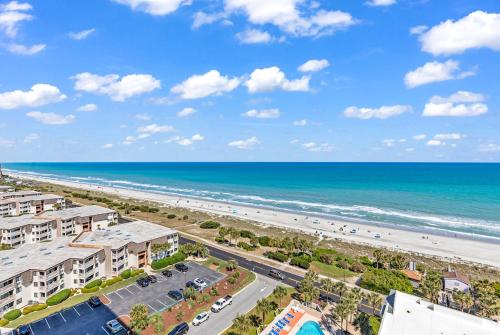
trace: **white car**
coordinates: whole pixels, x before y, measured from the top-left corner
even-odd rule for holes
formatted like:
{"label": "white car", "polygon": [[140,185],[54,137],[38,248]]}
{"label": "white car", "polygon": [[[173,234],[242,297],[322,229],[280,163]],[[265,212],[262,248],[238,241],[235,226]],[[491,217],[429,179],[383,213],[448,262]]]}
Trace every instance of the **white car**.
{"label": "white car", "polygon": [[229,295],[228,295],[216,301],[211,307],[212,312],[214,312],[216,313],[220,311],[227,306],[232,304],[232,297]]}
{"label": "white car", "polygon": [[113,334],[115,334],[125,329],[123,327],[116,319],[115,319],[108,321],[106,324],[107,329]]}
{"label": "white car", "polygon": [[203,312],[199,314],[193,319],[192,324],[195,326],[197,326],[206,321],[209,319],[209,315],[208,312]]}
{"label": "white car", "polygon": [[198,286],[200,290],[202,290],[207,287],[207,283],[203,280],[199,278],[197,278],[192,281]]}

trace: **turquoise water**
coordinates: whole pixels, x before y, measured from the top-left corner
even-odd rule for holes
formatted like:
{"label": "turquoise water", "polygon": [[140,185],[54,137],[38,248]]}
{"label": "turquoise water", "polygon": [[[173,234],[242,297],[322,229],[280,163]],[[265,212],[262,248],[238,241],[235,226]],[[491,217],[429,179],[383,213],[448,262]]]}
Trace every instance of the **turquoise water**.
{"label": "turquoise water", "polygon": [[319,324],[313,321],[307,321],[300,329],[297,333],[297,335],[324,335],[324,334],[320,328]]}
{"label": "turquoise water", "polygon": [[184,196],[197,197],[242,204],[267,207],[353,221],[373,222],[383,225],[392,225],[406,229],[432,231],[444,234],[460,234],[475,238],[500,238],[500,164],[364,163],[10,163],[3,165],[4,169],[51,178]]}

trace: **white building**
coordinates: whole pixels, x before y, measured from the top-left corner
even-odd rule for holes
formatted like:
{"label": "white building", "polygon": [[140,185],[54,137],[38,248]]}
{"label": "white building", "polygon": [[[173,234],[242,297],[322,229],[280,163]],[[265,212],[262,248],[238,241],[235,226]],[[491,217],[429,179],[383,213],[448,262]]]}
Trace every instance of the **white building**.
{"label": "white building", "polygon": [[459,273],[454,271],[448,272],[443,272],[443,280],[444,290],[452,292],[453,291],[457,291],[468,292],[470,289],[470,282],[468,276]]}
{"label": "white building", "polygon": [[7,192],[11,192],[15,191],[14,187],[2,185],[0,185],[0,193]]}
{"label": "white building", "polygon": [[12,192],[0,193],[0,200],[8,199],[25,197],[27,196],[31,196],[42,195],[42,193],[38,191],[26,190],[22,191],[18,191]]}
{"label": "white building", "polygon": [[[38,194],[34,195],[29,195],[14,197],[10,197],[0,200],[0,217],[21,215],[28,214],[38,214],[47,211],[51,211],[63,208],[65,207],[65,200],[62,196],[51,194]],[[11,192],[10,194],[19,193],[17,192]],[[0,197],[3,195],[0,192]]]}
{"label": "white building", "polygon": [[478,317],[426,301],[421,298],[408,294],[397,291],[392,291],[386,299],[386,303],[382,309],[383,317],[378,335],[475,335],[479,334],[484,335],[496,335],[500,334],[500,324],[494,321]]}
{"label": "white building", "polygon": [[0,243],[12,247],[17,247],[23,244],[35,243],[50,240],[54,237],[56,237],[56,224],[55,220],[38,218],[31,215],[26,216],[18,216],[14,217],[0,218]]}

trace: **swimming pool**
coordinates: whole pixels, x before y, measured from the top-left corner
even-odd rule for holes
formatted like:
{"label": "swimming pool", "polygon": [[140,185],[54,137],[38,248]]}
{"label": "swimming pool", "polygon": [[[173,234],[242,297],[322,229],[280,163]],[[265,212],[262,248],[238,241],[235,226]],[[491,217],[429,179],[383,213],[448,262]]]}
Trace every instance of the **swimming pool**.
{"label": "swimming pool", "polygon": [[306,321],[300,329],[296,334],[297,335],[324,335],[318,323],[313,321]]}

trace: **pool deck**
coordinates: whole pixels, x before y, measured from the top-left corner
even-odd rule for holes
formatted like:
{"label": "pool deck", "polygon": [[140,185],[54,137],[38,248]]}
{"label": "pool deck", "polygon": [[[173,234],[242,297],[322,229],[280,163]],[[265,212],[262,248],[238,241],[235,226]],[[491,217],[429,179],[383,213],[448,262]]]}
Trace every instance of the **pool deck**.
{"label": "pool deck", "polygon": [[[313,321],[320,324],[322,315],[320,312],[306,307],[296,300],[292,300],[287,307],[285,307],[281,313],[259,334],[264,335],[295,335],[306,322]],[[326,330],[322,329],[325,334],[329,334]],[[284,322],[281,320],[287,320]]]}

